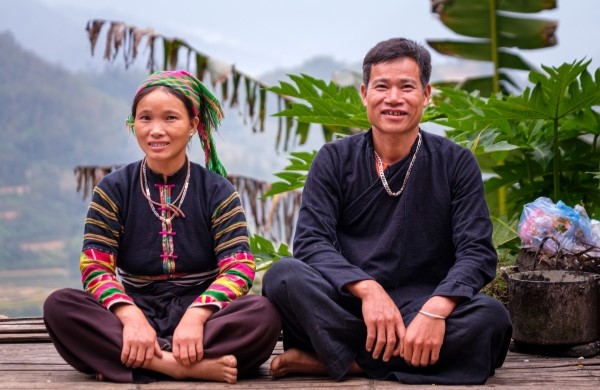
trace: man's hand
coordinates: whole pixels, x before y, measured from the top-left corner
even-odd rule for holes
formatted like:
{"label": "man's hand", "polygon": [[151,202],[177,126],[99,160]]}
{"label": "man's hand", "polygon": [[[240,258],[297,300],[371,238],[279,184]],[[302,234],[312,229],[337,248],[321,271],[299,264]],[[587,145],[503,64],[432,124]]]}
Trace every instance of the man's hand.
{"label": "man's hand", "polygon": [[402,345],[405,333],[405,329],[401,314],[394,302],[380,284],[372,280],[365,280],[348,284],[345,287],[350,293],[362,300],[362,309],[363,317],[367,330],[366,347],[367,351],[372,352],[373,359],[378,359],[383,351],[383,361],[388,362],[392,356],[401,356]]}
{"label": "man's hand", "polygon": [[123,324],[123,345],[121,357],[122,363],[126,366],[132,368],[146,367],[155,356],[162,358],[162,352],[158,343],[156,333],[141,310],[136,306],[132,304],[120,304],[112,311]]}
{"label": "man's hand", "polygon": [[[436,318],[422,313],[418,313],[407,328],[403,346],[402,355],[407,364],[418,367],[425,367],[437,363],[445,334],[445,319]],[[450,314],[456,305],[456,301],[450,297],[434,296],[427,301],[423,306],[421,310],[428,313],[445,318]]]}
{"label": "man's hand", "polygon": [[215,309],[213,306],[196,307],[188,308],[183,316],[174,332],[173,339],[173,356],[179,363],[187,367],[193,363],[202,360],[204,351],[203,348],[203,341],[204,325]]}

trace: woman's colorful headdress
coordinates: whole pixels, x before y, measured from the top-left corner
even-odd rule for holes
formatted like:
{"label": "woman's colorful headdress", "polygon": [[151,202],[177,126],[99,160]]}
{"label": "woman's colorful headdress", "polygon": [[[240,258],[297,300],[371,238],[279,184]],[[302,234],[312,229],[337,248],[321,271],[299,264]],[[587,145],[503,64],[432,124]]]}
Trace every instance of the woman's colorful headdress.
{"label": "woman's colorful headdress", "polygon": [[[179,70],[175,71],[161,71],[153,73],[141,83],[135,94],[136,95],[145,88],[155,86],[166,86],[180,92],[193,102],[194,114],[199,117],[198,133],[202,147],[205,153],[205,162],[208,169],[225,177],[227,176],[226,170],[217,155],[215,144],[212,134],[213,130],[216,130],[224,115],[219,102],[211,92],[195,77],[186,71]],[[127,120],[127,124],[132,130],[134,119],[131,114]]]}

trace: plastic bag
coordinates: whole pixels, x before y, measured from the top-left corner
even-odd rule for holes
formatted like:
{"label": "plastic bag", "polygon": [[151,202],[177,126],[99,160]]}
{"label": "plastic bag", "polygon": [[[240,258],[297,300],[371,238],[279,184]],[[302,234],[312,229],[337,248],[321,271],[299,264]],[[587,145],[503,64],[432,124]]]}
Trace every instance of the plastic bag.
{"label": "plastic bag", "polygon": [[539,250],[546,253],[554,254],[560,251],[570,253],[577,253],[588,250],[592,247],[600,247],[600,242],[596,242],[592,228],[592,224],[583,207],[578,206],[574,209],[559,201],[555,205],[549,198],[541,197],[525,205],[518,226],[518,232],[523,248],[530,248],[535,251]]}

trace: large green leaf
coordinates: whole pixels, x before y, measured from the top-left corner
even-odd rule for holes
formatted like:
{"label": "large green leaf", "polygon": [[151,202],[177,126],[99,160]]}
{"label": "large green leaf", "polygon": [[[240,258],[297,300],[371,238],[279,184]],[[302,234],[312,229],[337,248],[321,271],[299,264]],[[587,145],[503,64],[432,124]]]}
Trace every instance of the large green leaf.
{"label": "large green leaf", "polygon": [[292,256],[292,254],[287,245],[282,242],[277,250],[274,244],[267,239],[259,235],[254,234],[253,236],[249,237],[250,245],[250,249],[255,258],[256,266],[257,271],[266,271],[270,266],[281,258]]}
{"label": "large green leaf", "polygon": [[556,45],[557,40],[555,34],[557,27],[557,21],[519,16],[519,13],[535,13],[556,7],[556,0],[432,0],[432,11],[439,15],[440,21],[455,33],[477,40],[468,42],[448,40],[428,40],[427,43],[435,50],[445,55],[467,59],[492,62],[494,71],[491,88],[481,80],[476,83],[465,83],[463,87],[472,87],[477,88],[487,96],[501,91],[507,93],[506,86],[500,84],[500,69],[532,70],[534,68],[516,54],[510,52],[509,49],[537,49]]}
{"label": "large green leaf", "polygon": [[[435,88],[448,88],[463,89],[467,91],[479,91],[482,96],[490,96],[493,92],[493,76],[486,76],[470,78],[460,81],[446,81],[433,83]],[[504,72],[499,72],[500,80],[501,93],[508,95],[511,88],[519,88],[512,78]]]}
{"label": "large green leaf", "polygon": [[282,172],[275,173],[275,176],[283,180],[273,183],[270,190],[263,195],[263,198],[270,197],[278,194],[303,188],[310,167],[316,155],[317,151],[312,151],[310,152],[291,152],[288,158],[290,164],[284,168]]}
{"label": "large green leaf", "polygon": [[568,64],[564,64],[559,67],[542,67],[548,73],[530,72],[530,81],[536,85],[532,88],[526,88],[520,96],[510,96],[505,100],[491,100],[491,106],[494,110],[489,111],[488,119],[497,119],[502,118],[512,120],[541,119],[554,121],[594,105],[600,105],[600,67],[596,72],[595,81],[587,71],[587,67],[590,62],[581,60]]}
{"label": "large green leaf", "polygon": [[[482,61],[492,61],[492,49],[489,41],[476,41],[466,42],[451,40],[428,40],[427,43],[439,53],[461,58]],[[515,69],[528,71],[534,68],[526,62],[520,57],[505,50],[498,52],[499,60],[498,58],[499,68]]]}
{"label": "large green leaf", "polygon": [[[456,14],[462,14],[469,13],[482,15],[490,12],[490,4],[489,0],[432,0],[432,12],[436,13],[440,15],[445,13]],[[496,9],[502,11],[508,11],[518,13],[537,13],[546,10],[556,8],[556,0],[502,0],[496,2]]]}
{"label": "large green leaf", "polygon": [[[554,46],[556,42],[555,32],[557,28],[557,22],[552,20],[533,18],[527,18],[498,14],[496,18],[498,42],[498,46],[503,47],[516,47],[524,49],[534,49]],[[489,9],[485,6],[486,12],[475,12],[471,9],[451,7],[449,8],[444,8],[444,12],[440,14],[440,20],[450,29],[458,34],[474,38],[484,38],[489,39],[493,36],[490,26],[490,16]]]}
{"label": "large green leaf", "polygon": [[493,225],[494,226],[493,231],[492,239],[496,248],[502,247],[510,243],[515,241],[519,237],[517,227],[518,220],[514,217],[512,220],[508,221],[506,217],[492,217]]}
{"label": "large green leaf", "polygon": [[556,8],[556,0],[502,0],[497,2],[497,6],[498,10],[514,12],[523,13],[537,13],[542,11]]}
{"label": "large green leaf", "polygon": [[272,92],[298,99],[295,103],[290,103],[285,110],[278,112],[275,116],[293,118],[299,122],[312,123],[349,129],[353,128],[368,129],[370,125],[358,91],[353,87],[340,87],[332,82],[328,83],[310,76],[303,74],[301,75],[288,75],[296,85],[286,82],[280,81],[280,85],[269,88]]}
{"label": "large green leaf", "polygon": [[555,34],[558,25],[557,21],[542,19],[524,18],[499,15],[497,20],[498,26],[498,45],[501,47],[513,47],[523,49],[537,49],[555,46],[557,42]]}

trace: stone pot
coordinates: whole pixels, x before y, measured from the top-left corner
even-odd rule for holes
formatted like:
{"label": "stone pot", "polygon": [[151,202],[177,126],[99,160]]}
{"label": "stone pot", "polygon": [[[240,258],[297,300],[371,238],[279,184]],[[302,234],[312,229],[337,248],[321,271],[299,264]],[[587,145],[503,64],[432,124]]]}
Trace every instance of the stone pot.
{"label": "stone pot", "polygon": [[513,340],[521,343],[543,345],[570,345],[587,343],[600,340],[599,287],[600,275],[586,272],[559,270],[548,270],[517,272],[510,273],[503,269],[503,274],[508,284],[509,310],[513,325]]}

